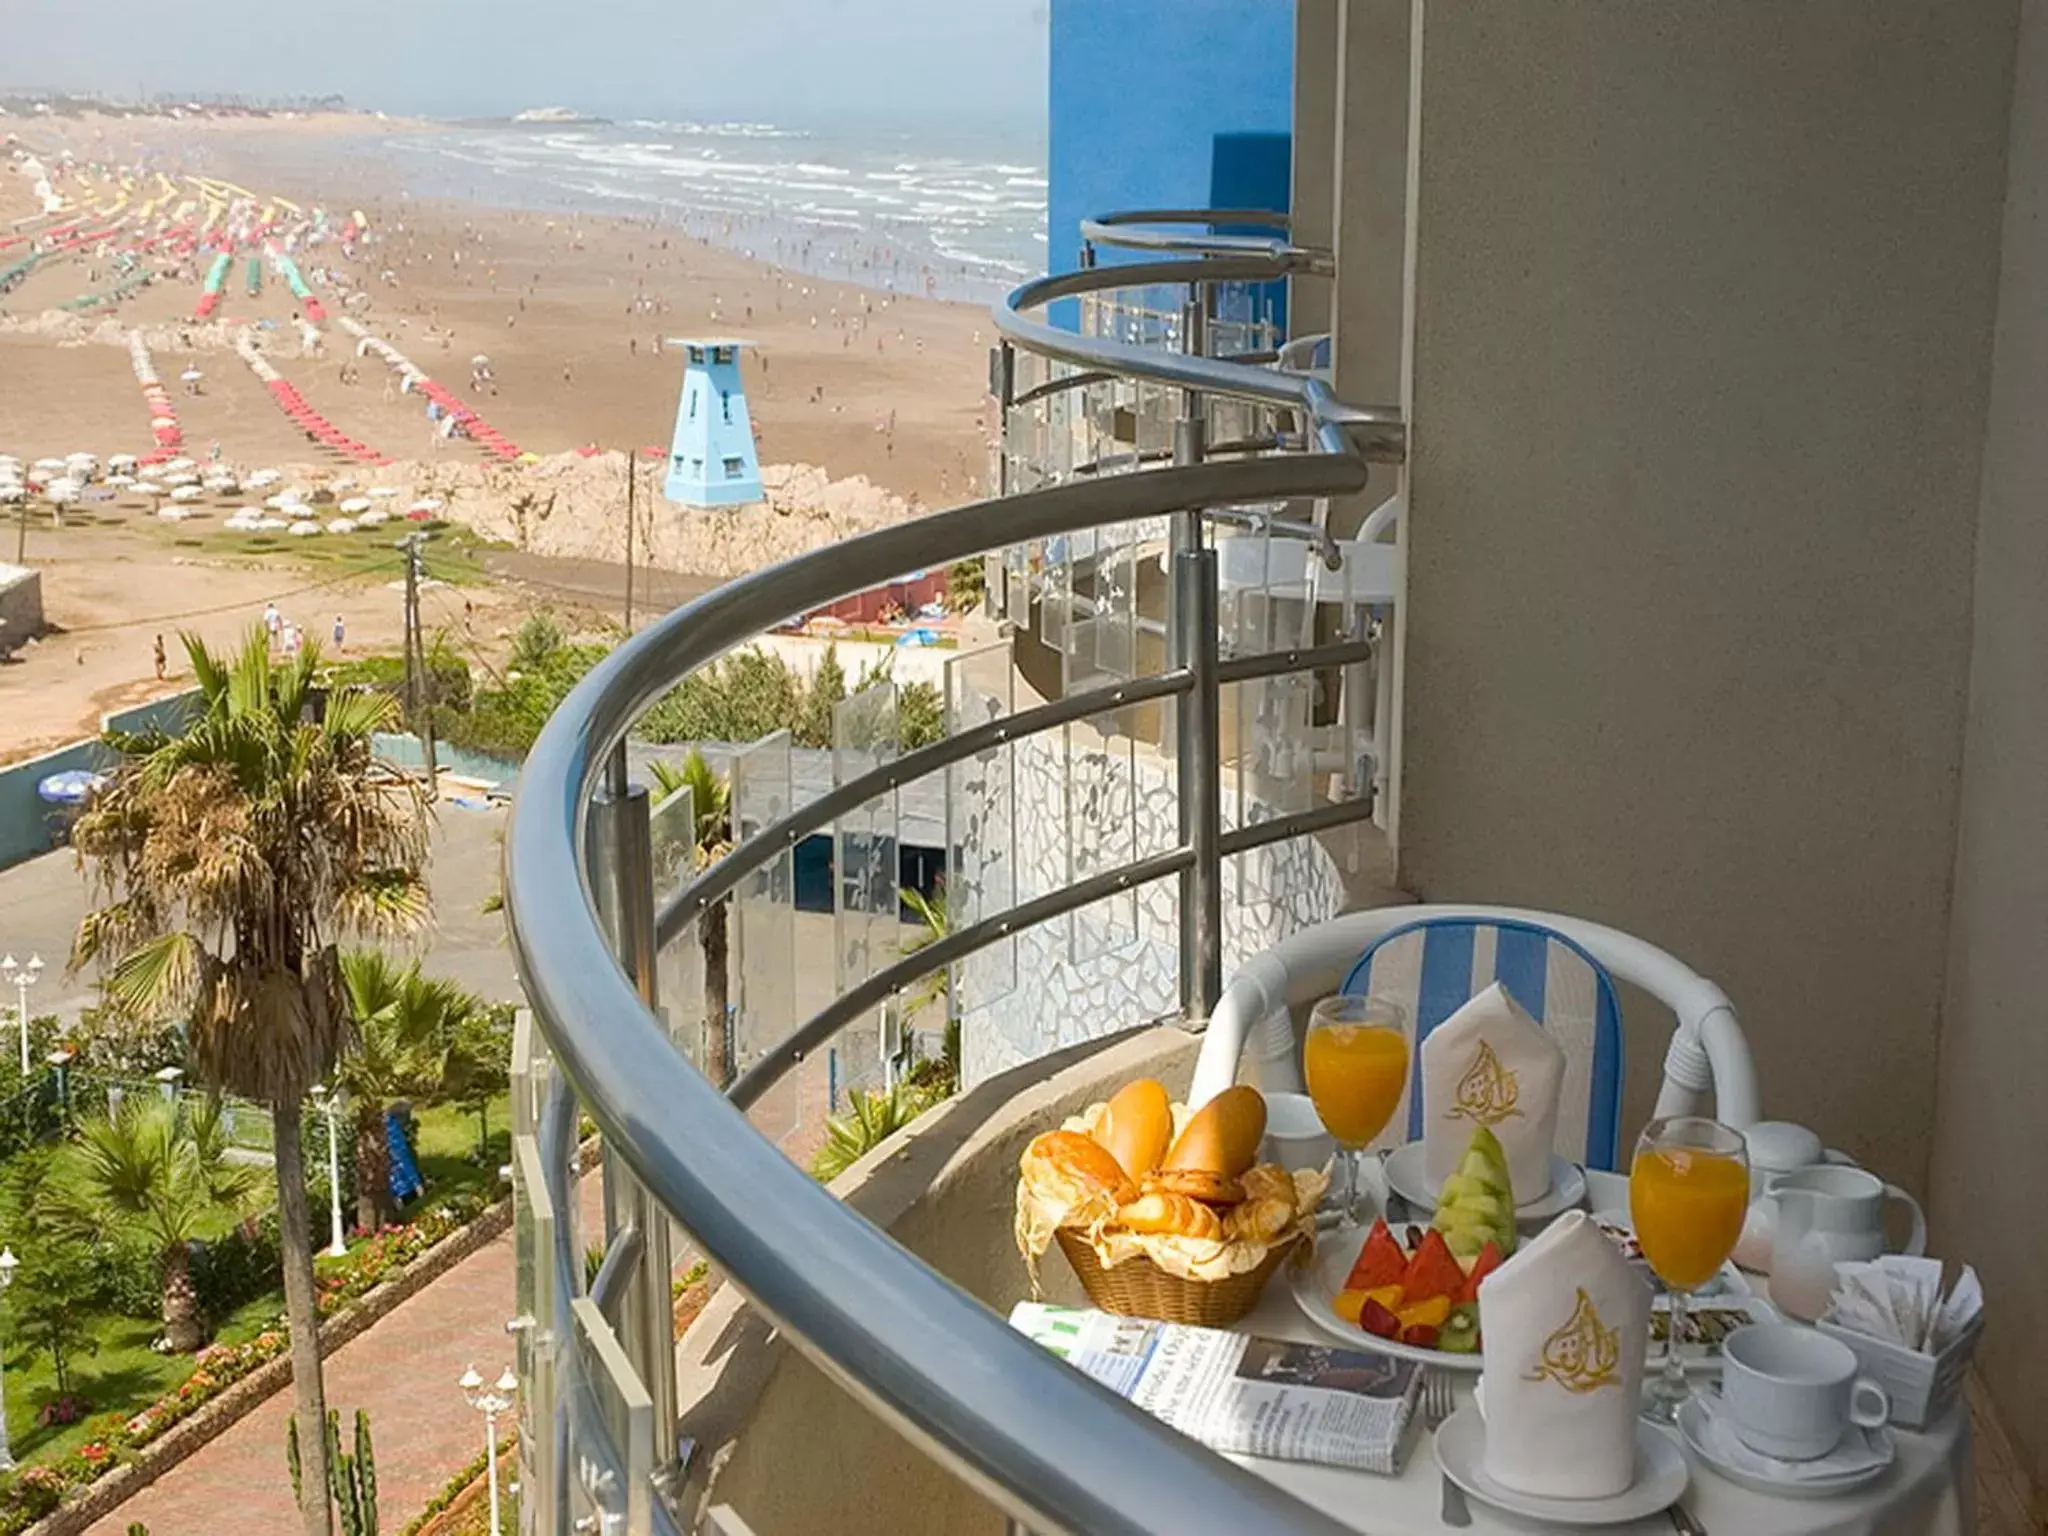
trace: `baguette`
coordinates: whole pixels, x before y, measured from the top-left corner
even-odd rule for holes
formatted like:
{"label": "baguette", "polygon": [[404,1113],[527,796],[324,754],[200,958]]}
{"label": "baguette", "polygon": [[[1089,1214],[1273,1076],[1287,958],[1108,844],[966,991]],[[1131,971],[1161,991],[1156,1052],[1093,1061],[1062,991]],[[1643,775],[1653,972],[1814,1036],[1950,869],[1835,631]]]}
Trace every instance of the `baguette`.
{"label": "baguette", "polygon": [[1110,1099],[1095,1134],[1133,1180],[1140,1180],[1157,1170],[1172,1138],[1172,1113],[1166,1088],[1153,1079],[1140,1079],[1127,1084]]}
{"label": "baguette", "polygon": [[1136,1188],[1120,1164],[1105,1148],[1088,1136],[1077,1132],[1059,1130],[1042,1134],[1029,1143],[1023,1161],[1041,1160],[1059,1174],[1076,1181],[1089,1191],[1109,1194],[1120,1206],[1136,1195]]}
{"label": "baguette", "polygon": [[1158,1192],[1141,1195],[1136,1201],[1122,1207],[1117,1214],[1118,1223],[1135,1234],[1176,1236],[1219,1241],[1223,1239],[1223,1223],[1217,1213],[1205,1205],[1184,1196]]}
{"label": "baguette", "polygon": [[1194,1114],[1167,1154],[1160,1170],[1166,1174],[1185,1170],[1211,1172],[1233,1180],[1254,1165],[1264,1132],[1266,1111],[1262,1095],[1253,1087],[1238,1085],[1221,1092]]}

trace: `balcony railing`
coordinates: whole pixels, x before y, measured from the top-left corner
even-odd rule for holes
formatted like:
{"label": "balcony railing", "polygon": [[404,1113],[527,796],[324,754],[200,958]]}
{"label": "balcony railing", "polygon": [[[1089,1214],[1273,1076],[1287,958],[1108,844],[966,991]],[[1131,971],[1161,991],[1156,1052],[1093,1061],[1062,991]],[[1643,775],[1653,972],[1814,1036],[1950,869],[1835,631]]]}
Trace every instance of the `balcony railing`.
{"label": "balcony railing", "polygon": [[[996,496],[792,560],[717,589],[628,640],[568,696],[527,760],[507,837],[507,914],[533,1014],[514,1055],[523,1524],[530,1532],[684,1532],[692,1447],[677,1444],[670,1280],[683,1241],[709,1260],[822,1372],[1032,1532],[1334,1531],[1327,1519],[1145,1416],[1048,1355],[831,1196],[779,1145],[900,1060],[898,998],[923,976],[951,967],[950,1010],[968,1026],[1031,1006],[1057,972],[1138,974],[1156,958],[1167,1010],[1199,1022],[1218,996],[1227,954],[1282,935],[1233,873],[1287,845],[1332,868],[1318,840],[1368,820],[1385,774],[1385,578],[1364,579],[1372,552],[1329,537],[1321,509],[1366,485],[1369,463],[1403,451],[1398,413],[1340,403],[1313,378],[1210,355],[1219,292],[1328,268],[1326,259],[1276,242],[1174,236],[1173,258],[1091,269],[1026,285],[996,310],[1002,341],[992,374],[1004,417]],[[689,793],[655,806],[632,775],[633,722],[683,678],[770,629],[887,580],[984,556],[990,612],[1011,621],[1003,643],[947,661],[943,735],[906,751],[888,684],[838,706],[828,783],[808,790],[787,734],[740,746],[731,759],[733,847],[698,869]],[[934,943],[906,952],[896,910],[901,851],[935,782],[953,923]],[[1128,294],[1182,294],[1173,349],[1045,324],[1039,310],[1084,297],[1110,315]],[[603,1132],[603,1257],[588,1280],[573,1170],[580,1115]],[[801,850],[822,845],[830,862],[830,915],[798,910]],[[1092,238],[1133,240],[1146,223],[1106,220]],[[729,1083],[701,1069],[729,1060]]]}

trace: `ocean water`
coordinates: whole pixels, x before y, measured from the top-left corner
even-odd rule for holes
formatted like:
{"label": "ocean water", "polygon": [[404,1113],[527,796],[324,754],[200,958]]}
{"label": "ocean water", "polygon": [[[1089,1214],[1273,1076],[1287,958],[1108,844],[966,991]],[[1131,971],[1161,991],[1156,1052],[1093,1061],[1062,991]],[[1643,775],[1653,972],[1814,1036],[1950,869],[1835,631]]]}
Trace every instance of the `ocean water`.
{"label": "ocean water", "polygon": [[984,301],[1045,270],[1046,185],[1042,135],[1023,130],[806,128],[768,123],[639,118],[602,124],[465,125],[437,132],[393,135],[380,145],[417,194],[468,198],[531,209],[582,211],[653,219],[750,255],[815,275],[852,280],[886,290]]}

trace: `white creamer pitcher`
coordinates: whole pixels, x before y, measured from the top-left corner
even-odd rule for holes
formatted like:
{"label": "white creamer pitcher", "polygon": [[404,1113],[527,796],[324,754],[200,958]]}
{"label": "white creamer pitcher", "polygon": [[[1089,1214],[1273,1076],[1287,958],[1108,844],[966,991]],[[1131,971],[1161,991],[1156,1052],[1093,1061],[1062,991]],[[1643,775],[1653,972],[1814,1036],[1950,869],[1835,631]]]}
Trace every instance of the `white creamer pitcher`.
{"label": "white creamer pitcher", "polygon": [[1838,1263],[1869,1260],[1886,1251],[1884,1207],[1888,1199],[1904,1203],[1911,1212],[1911,1233],[1903,1252],[1916,1256],[1925,1252],[1926,1230],[1923,1212],[1909,1194],[1854,1166],[1823,1165],[1780,1175],[1769,1181],[1768,1192],[1776,1204],[1769,1297],[1784,1313],[1809,1322],[1825,1310],[1834,1288],[1834,1266]]}

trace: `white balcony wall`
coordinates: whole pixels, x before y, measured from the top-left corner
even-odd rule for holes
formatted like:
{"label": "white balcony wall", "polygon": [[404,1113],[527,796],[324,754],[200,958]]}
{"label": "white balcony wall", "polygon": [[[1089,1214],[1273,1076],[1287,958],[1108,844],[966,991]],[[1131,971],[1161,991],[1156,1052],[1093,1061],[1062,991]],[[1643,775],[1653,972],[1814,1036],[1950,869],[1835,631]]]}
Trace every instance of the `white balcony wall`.
{"label": "white balcony wall", "polygon": [[2035,1488],[2048,1488],[2048,1286],[2048,1223],[2041,1220],[2038,1175],[2048,1160],[2041,1096],[2048,1087],[2048,945],[2048,582],[2048,438],[2042,410],[2048,401],[2048,0],[2026,0],[2014,94],[2003,263],[1976,555],[1974,632],[1932,1186],[1934,1250],[1974,1261],[1997,1308],[1995,1343],[1977,1361]]}
{"label": "white balcony wall", "polygon": [[[1401,883],[1426,900],[1483,899],[1573,911],[1645,935],[1717,979],[1738,1003],[1758,1058],[1768,1114],[1803,1121],[1908,1186],[1927,1187],[1970,642],[1972,552],[2000,246],[2015,8],[2008,0],[1723,0],[1419,0],[1409,211],[1413,233]],[[1639,1034],[1628,1065],[1630,1124],[1648,1112],[1660,1052]]]}

